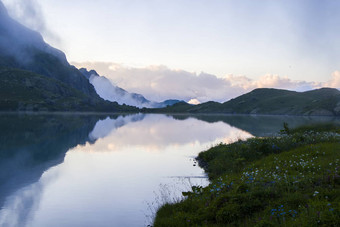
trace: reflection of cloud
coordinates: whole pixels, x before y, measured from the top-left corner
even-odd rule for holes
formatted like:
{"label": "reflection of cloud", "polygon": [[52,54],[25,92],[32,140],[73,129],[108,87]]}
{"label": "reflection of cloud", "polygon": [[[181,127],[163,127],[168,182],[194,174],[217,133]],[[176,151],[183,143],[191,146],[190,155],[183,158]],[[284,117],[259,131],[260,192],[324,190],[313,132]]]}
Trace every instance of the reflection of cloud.
{"label": "reflection of cloud", "polygon": [[103,138],[110,134],[112,131],[125,125],[129,123],[129,122],[133,122],[142,120],[145,116],[142,114],[135,114],[137,115],[121,116],[120,116],[116,119],[111,119],[108,117],[104,120],[99,120],[92,131],[89,135],[89,140],[94,141],[99,138]]}
{"label": "reflection of cloud", "polygon": [[[176,147],[198,143],[203,144],[207,143],[214,144],[222,141],[227,142],[241,138],[245,138],[251,136],[250,134],[234,128],[222,122],[210,123],[191,118],[184,120],[176,120],[171,117],[168,117],[164,115],[145,115],[145,118],[141,121],[131,123],[119,128],[116,127],[117,120],[121,121],[122,119],[113,120],[109,119],[98,122],[94,130],[91,134],[99,136],[103,139],[97,141],[94,147],[88,145],[84,149],[92,150],[95,146],[96,150],[105,151],[114,151],[121,150],[127,147],[141,147],[146,150],[159,151],[163,148],[171,146]],[[103,130],[103,134],[99,133],[102,128]],[[110,132],[110,126],[112,130]]]}
{"label": "reflection of cloud", "polygon": [[148,99],[158,101],[162,101],[168,99],[177,99],[186,101],[195,100],[200,102],[213,101],[225,102],[230,99],[250,91],[256,88],[262,88],[266,87],[292,90],[299,91],[304,91],[322,87],[323,86],[338,87],[340,82],[339,71],[333,73],[333,79],[328,83],[302,81],[298,81],[272,74],[265,75],[255,80],[249,78],[245,76],[240,76],[228,75],[222,78],[210,74],[204,73],[197,74],[181,70],[173,70],[163,66],[156,66],[141,68],[136,68],[128,67],[118,64],[106,62],[85,62],[81,63],[72,63],[79,67],[85,67],[97,70],[100,74],[105,76],[118,86],[128,90],[128,91],[138,93],[143,95]]}
{"label": "reflection of cloud", "polygon": [[7,198],[6,202],[1,209],[0,216],[0,226],[12,227],[23,226],[27,226],[34,215],[34,213],[38,208],[45,185],[54,180],[56,176],[56,172],[54,171],[51,173],[50,171],[47,175],[43,175],[41,179],[37,182],[21,189],[14,193],[14,194]]}

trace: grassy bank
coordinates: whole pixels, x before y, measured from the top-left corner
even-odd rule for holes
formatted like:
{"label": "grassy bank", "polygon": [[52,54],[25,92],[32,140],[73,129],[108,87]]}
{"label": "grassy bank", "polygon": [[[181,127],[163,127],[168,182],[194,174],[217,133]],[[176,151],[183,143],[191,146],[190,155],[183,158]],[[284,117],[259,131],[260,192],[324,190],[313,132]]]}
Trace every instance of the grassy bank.
{"label": "grassy bank", "polygon": [[307,127],[294,130],[285,129],[283,136],[268,138],[253,138],[246,141],[240,141],[227,145],[222,144],[200,153],[198,159],[208,174],[211,181],[210,185],[204,188],[200,187],[193,187],[191,192],[184,192],[185,199],[179,203],[162,205],[158,212],[153,226],[303,226],[337,226],[340,221],[340,143],[339,126],[319,126],[317,127]]}

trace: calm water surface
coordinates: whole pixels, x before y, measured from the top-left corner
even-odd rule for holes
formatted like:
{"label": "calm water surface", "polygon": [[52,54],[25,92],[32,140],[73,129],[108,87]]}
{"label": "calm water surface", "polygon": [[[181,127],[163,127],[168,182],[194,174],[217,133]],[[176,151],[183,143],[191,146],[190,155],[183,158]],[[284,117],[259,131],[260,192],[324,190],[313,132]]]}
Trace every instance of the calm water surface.
{"label": "calm water surface", "polygon": [[210,115],[200,116],[187,116],[147,115],[141,114],[121,116],[72,115],[19,115],[1,114],[0,122],[0,226],[27,226],[40,227],[50,226],[145,226],[152,223],[154,212],[161,204],[181,199],[181,192],[190,189],[192,185],[205,185],[209,183],[203,170],[196,165],[193,159],[201,151],[222,142],[226,143],[255,136],[265,136],[279,131],[282,127],[283,122],[288,122],[291,127],[313,122],[339,121],[331,118],[279,117],[227,116]]}

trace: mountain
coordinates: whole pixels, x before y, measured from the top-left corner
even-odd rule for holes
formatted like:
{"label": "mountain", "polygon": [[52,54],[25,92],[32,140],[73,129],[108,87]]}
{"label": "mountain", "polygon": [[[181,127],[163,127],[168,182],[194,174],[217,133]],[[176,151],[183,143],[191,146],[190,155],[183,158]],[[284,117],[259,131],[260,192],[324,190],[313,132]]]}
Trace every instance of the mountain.
{"label": "mountain", "polygon": [[83,76],[89,80],[89,81],[94,87],[99,96],[104,99],[109,101],[116,102],[119,104],[124,104],[141,108],[145,107],[148,108],[161,108],[172,105],[176,103],[181,102],[180,100],[167,100],[163,102],[157,102],[151,101],[147,99],[141,94],[131,93],[115,85],[108,79],[104,76],[100,76],[95,70],[90,70],[89,72],[86,68],[82,68],[78,70],[83,74]]}
{"label": "mountain", "polygon": [[27,28],[14,20],[10,18],[2,2],[0,2],[0,66],[3,66],[31,71],[51,78],[57,79],[85,93],[93,96],[96,94],[92,86],[83,78],[81,73],[73,66],[70,65],[67,61],[64,53],[52,47],[45,42],[40,34]]}
{"label": "mountain", "polygon": [[228,102],[222,104],[224,110],[229,112],[233,111],[238,112],[254,114],[267,114],[265,113],[274,114],[301,115],[340,115],[340,91],[333,88],[323,88],[304,92],[299,92],[274,89],[256,89],[249,93],[241,96]]}
{"label": "mountain", "polygon": [[261,89],[257,89],[221,104],[216,102],[208,102],[194,106],[184,103],[178,103],[170,107],[154,110],[154,112],[166,112],[170,113],[174,112],[181,113],[212,113],[235,114],[257,114],[280,115],[304,115],[327,116],[340,116],[340,91],[333,88],[324,88],[303,92],[298,92],[278,89],[262,88]]}
{"label": "mountain", "polygon": [[69,64],[64,53],[52,47],[45,42],[40,34],[27,28],[14,20],[9,16],[2,2],[0,0],[0,87],[1,85],[0,109],[13,111],[20,110],[36,110],[89,111],[136,111],[136,108],[121,107],[116,103],[111,103],[100,98],[94,88],[77,68]]}
{"label": "mountain", "polygon": [[109,111],[128,111],[135,110],[135,108],[124,106],[125,107],[120,106],[116,103],[111,103],[107,101],[91,98],[80,91],[67,85],[56,79],[50,78],[28,71],[16,69],[4,68],[0,68],[0,111]]}

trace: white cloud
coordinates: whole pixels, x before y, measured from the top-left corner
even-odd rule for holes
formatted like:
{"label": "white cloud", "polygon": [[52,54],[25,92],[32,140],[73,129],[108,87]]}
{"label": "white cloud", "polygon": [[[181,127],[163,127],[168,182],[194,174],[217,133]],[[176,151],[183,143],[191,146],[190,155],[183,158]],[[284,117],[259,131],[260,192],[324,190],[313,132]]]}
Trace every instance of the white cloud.
{"label": "white cloud", "polygon": [[49,26],[46,25],[46,20],[40,4],[37,0],[2,0],[8,11],[8,12],[12,18],[31,29],[39,32],[46,38],[47,38],[55,43],[60,44],[61,40],[59,36],[52,31]]}
{"label": "white cloud", "polygon": [[196,99],[191,99],[187,102],[190,104],[196,105],[200,104],[200,101]]}
{"label": "white cloud", "polygon": [[89,69],[95,69],[99,74],[107,77],[116,85],[130,92],[140,93],[150,100],[161,101],[168,99],[178,99],[193,103],[200,103],[213,100],[213,101],[224,102],[230,99],[250,91],[256,88],[276,88],[300,91],[305,91],[325,86],[334,87],[340,87],[340,71],[334,72],[330,81],[326,83],[316,82],[299,81],[293,80],[287,77],[281,77],[277,75],[268,74],[261,77],[256,80],[251,79],[245,76],[240,76],[228,75],[222,78],[214,75],[202,72],[198,74],[181,70],[176,70],[170,69],[164,66],[152,66],[141,68],[128,67],[120,64],[105,62],[85,62],[81,63],[72,63],[79,67],[85,67]]}
{"label": "white cloud", "polygon": [[325,83],[325,86],[329,87],[338,88],[339,90],[340,86],[340,71],[336,71],[332,73],[332,77],[329,81]]}

